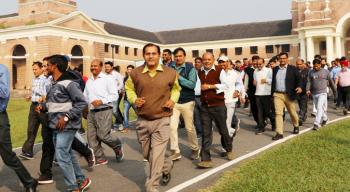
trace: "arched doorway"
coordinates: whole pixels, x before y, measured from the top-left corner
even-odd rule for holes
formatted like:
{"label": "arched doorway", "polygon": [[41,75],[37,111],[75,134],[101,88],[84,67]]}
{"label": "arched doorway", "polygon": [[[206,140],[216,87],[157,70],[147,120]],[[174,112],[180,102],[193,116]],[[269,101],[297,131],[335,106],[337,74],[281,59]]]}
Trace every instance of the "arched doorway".
{"label": "arched doorway", "polygon": [[12,57],[12,83],[13,89],[25,89],[26,71],[26,52],[25,48],[21,45],[16,45],[13,50]]}
{"label": "arched doorway", "polygon": [[71,56],[71,67],[74,68],[79,68],[82,72],[83,70],[83,51],[81,46],[77,45],[74,45],[71,51],[72,58]]}
{"label": "arched doorway", "polygon": [[348,59],[350,56],[350,27],[349,25],[347,32],[345,34],[345,55]]}

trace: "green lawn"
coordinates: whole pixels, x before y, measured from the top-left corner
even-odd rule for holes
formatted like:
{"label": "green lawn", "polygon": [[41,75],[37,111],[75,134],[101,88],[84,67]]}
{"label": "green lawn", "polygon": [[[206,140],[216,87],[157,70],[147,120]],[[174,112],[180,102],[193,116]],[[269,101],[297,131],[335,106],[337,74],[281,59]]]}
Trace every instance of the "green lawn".
{"label": "green lawn", "polygon": [[[11,98],[8,106],[7,111],[9,116],[11,128],[11,136],[13,147],[13,148],[20,147],[21,147],[26,139],[27,135],[28,114],[29,112],[30,102],[26,102],[25,99],[15,99]],[[132,108],[130,111],[130,120],[132,120],[136,119],[136,116]],[[42,141],[41,134],[41,130],[39,130],[37,138],[36,137],[36,142],[40,142]],[[123,100],[120,105],[122,112],[123,110]],[[84,127],[86,128],[86,122],[87,121],[83,120]]]}
{"label": "green lawn", "polygon": [[337,191],[341,192],[346,191],[350,191],[350,182],[349,178],[350,174],[350,120],[346,120],[341,122],[327,126],[318,132],[311,132],[280,145],[271,150],[267,151],[253,159],[247,161],[243,163],[237,168],[224,174],[212,187],[199,191],[203,192],[230,192],[234,191],[279,192],[286,191],[290,192],[301,191],[320,192]]}

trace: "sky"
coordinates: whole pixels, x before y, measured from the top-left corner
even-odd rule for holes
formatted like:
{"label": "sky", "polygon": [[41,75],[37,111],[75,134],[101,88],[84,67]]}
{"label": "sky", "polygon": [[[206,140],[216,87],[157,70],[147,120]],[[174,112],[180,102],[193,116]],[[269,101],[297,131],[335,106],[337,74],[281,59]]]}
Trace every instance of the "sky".
{"label": "sky", "polygon": [[[169,0],[126,0],[76,0],[78,6],[78,10],[82,11],[92,18],[111,22],[123,25],[154,32],[159,31],[200,27],[232,24],[241,23],[265,21],[291,19],[291,0]],[[0,15],[17,12],[18,0],[1,0]]]}

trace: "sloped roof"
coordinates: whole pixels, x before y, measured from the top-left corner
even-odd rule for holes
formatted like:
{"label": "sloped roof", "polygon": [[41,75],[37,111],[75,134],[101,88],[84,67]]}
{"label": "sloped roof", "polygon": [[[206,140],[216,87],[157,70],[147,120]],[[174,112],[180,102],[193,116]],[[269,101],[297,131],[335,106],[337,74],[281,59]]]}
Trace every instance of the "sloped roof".
{"label": "sloped roof", "polygon": [[[134,28],[113,23],[109,22],[102,21],[97,19],[92,20],[104,23],[104,29],[110,34],[118,36],[151,42],[155,43],[166,44],[191,43],[195,42],[214,41],[236,39],[252,38],[265,37],[278,36],[291,35],[292,27],[292,20],[280,20],[274,21],[260,22],[237,24],[196,28],[177,30],[154,32],[147,31]],[[18,16],[17,12],[12,14],[0,15],[0,18],[4,18],[9,17]]]}
{"label": "sloped roof", "polygon": [[1,18],[14,17],[19,15],[17,14],[19,13],[10,13],[12,14],[0,15],[0,19]]}
{"label": "sloped roof", "polygon": [[213,41],[235,39],[252,38],[263,37],[278,36],[291,35],[292,27],[292,20],[279,20],[277,21],[259,22],[218,26],[197,28],[178,30],[155,32],[150,32],[108,22],[104,22],[105,26],[104,25],[105,30],[111,34],[130,38],[152,42],[157,43],[167,44],[188,43],[194,42]]}
{"label": "sloped roof", "polygon": [[234,39],[255,38],[262,37],[279,36],[290,35],[292,28],[292,20],[281,20],[277,21],[260,22],[252,23],[236,24],[230,25],[209,27],[178,30],[158,32],[159,36],[161,37],[162,43],[166,44],[187,43],[194,42],[213,41]]}
{"label": "sloped roof", "polygon": [[[134,28],[121,25],[108,22],[100,21],[104,23],[104,29],[109,33],[113,35],[125,37],[135,39],[152,42],[155,43],[162,43],[156,35],[156,34],[151,32]],[[98,21],[100,20],[95,20]]]}

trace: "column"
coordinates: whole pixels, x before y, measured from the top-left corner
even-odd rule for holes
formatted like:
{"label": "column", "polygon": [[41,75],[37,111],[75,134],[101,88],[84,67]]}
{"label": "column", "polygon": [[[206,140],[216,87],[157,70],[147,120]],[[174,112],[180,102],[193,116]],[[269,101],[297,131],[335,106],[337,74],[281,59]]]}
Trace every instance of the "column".
{"label": "column", "polygon": [[342,56],[342,46],[341,42],[342,44],[341,37],[339,36],[337,36],[335,40],[336,42],[336,57],[339,58]]}
{"label": "column", "polygon": [[334,58],[334,47],[333,36],[327,36],[326,39],[326,47],[327,51],[326,49],[327,57],[327,63],[331,63],[331,62]]}
{"label": "column", "polygon": [[312,63],[315,53],[314,55],[314,42],[312,37],[308,37],[306,38],[307,48],[307,61],[310,61]]}
{"label": "column", "polygon": [[346,43],[345,38],[341,38],[341,56],[346,56],[347,54],[345,52],[345,41]]}
{"label": "column", "polygon": [[305,38],[298,39],[300,40],[300,54],[299,54],[301,59],[306,60],[306,46],[305,48],[306,45]]}

